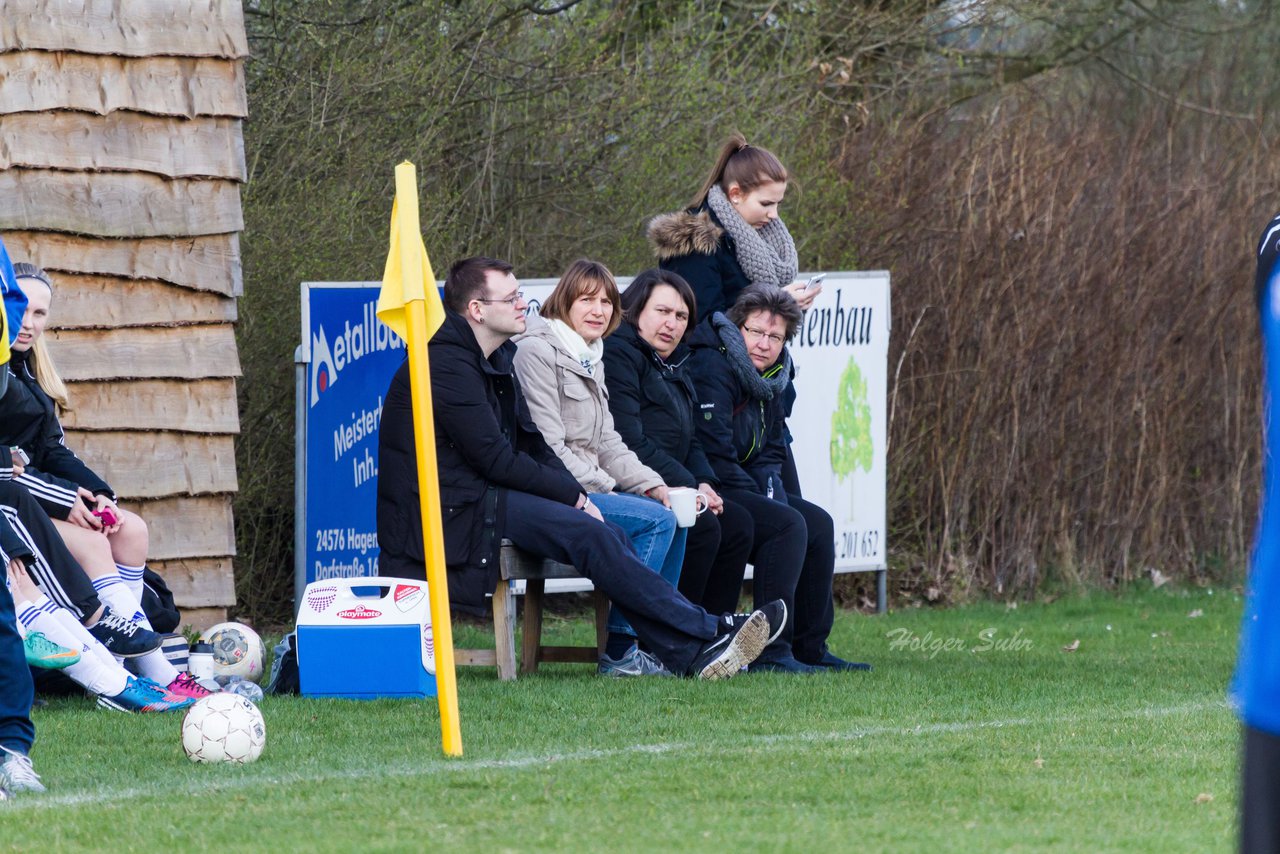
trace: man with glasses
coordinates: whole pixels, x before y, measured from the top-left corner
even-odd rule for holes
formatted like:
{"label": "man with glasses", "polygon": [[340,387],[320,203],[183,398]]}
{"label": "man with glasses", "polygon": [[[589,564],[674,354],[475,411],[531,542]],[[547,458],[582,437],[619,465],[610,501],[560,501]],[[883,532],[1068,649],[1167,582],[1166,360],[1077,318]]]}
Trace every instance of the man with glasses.
{"label": "man with glasses", "polygon": [[782,478],[787,455],[785,396],[793,372],[790,355],[784,344],[796,333],[803,315],[794,298],[785,289],[755,284],[742,291],[727,313],[715,313],[690,335],[691,371],[698,397],[699,417],[695,418],[698,438],[719,482],[719,493],[727,500],[742,505],[753,518],[754,539],[750,560],[754,567],[753,590],[757,602],[781,598],[793,617],[783,632],[755,662],[751,669],[792,673],[871,669],[867,665],[843,660],[829,651],[826,642],[833,624],[834,524],[828,512],[788,491]]}
{"label": "man with glasses", "polygon": [[[505,537],[531,553],[573,565],[609,597],[634,628],[640,640],[672,673],[710,679],[729,678],[756,658],[787,621],[783,602],[769,602],[747,615],[712,615],[691,603],[637,559],[624,532],[604,519],[536,429],[513,370],[514,336],[525,331],[527,307],[509,263],[476,256],[455,263],[444,286],[445,320],[429,344],[433,412],[450,598],[455,605],[478,610],[498,582],[498,550]],[[394,377],[386,397],[379,439],[378,531],[380,576],[425,578],[425,564],[407,361]]]}

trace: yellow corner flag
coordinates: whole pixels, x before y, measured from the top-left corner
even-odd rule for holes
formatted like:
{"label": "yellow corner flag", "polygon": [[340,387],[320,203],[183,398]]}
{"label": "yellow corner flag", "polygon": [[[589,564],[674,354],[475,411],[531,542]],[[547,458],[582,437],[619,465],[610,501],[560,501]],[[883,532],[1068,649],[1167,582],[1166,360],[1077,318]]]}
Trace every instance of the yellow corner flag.
{"label": "yellow corner flag", "polygon": [[420,231],[415,166],[407,161],[397,166],[395,172],[396,190],[391,222],[390,243],[377,309],[378,318],[408,343],[408,304],[417,301],[424,310],[426,323],[424,330],[427,341],[438,330],[444,319],[444,310],[440,300],[435,279]]}
{"label": "yellow corner flag", "polygon": [[415,166],[406,160],[395,169],[395,193],[391,221],[390,243],[376,315],[405,341],[409,358],[413,417],[427,580],[436,656],[436,679],[443,749],[446,755],[462,756],[462,746],[439,495],[428,351],[427,343],[444,321],[444,311],[420,230]]}

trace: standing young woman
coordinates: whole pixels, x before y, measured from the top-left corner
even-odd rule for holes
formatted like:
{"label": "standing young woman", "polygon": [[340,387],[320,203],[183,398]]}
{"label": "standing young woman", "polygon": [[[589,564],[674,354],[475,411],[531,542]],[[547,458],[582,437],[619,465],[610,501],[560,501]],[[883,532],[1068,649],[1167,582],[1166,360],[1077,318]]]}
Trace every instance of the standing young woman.
{"label": "standing young woman", "polygon": [[662,268],[678,273],[693,289],[700,314],[706,318],[731,306],[741,291],[753,284],[785,288],[806,311],[821,291],[821,284],[806,290],[804,283],[797,282],[798,261],[794,240],[778,213],[788,187],[788,172],[778,158],[766,149],[749,144],[741,134],[734,133],[722,146],[715,164],[687,210],[656,216],[648,225],[648,237]]}
{"label": "standing young woman", "polygon": [[[788,187],[789,174],[778,157],[766,149],[749,144],[740,133],[734,133],[722,146],[715,163],[687,210],[656,216],[648,226],[648,237],[661,266],[682,276],[693,289],[701,315],[705,318],[727,310],[745,288],[754,285],[781,287],[796,300],[802,312],[808,309],[822,290],[821,283],[810,287],[796,280],[798,261],[794,240],[778,213]],[[801,489],[788,435],[782,474],[788,490],[799,496]],[[796,394],[788,376],[783,398],[785,415],[789,417]]]}
{"label": "standing young woman", "polygon": [[[613,275],[600,263],[581,259],[570,266],[542,306],[540,316],[529,320],[526,333],[518,337],[514,366],[535,423],[548,444],[606,519],[620,526],[629,535],[640,560],[675,586],[678,582],[685,544],[685,529],[678,529],[668,504],[666,484],[658,473],[643,464],[618,436],[610,413],[603,366],[604,338],[615,330],[621,321],[620,295]],[[637,647],[634,632],[615,607],[608,618],[609,638],[598,669],[602,674],[621,676],[665,674],[659,662]]]}

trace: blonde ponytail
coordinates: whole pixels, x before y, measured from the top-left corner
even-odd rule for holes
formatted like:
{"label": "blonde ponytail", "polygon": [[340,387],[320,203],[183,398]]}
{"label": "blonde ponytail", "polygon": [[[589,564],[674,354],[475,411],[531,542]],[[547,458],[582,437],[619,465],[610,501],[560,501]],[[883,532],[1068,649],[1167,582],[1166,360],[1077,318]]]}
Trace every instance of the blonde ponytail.
{"label": "blonde ponytail", "polygon": [[68,389],[58,373],[47,347],[43,334],[33,342],[28,359],[28,364],[39,386],[54,402],[59,416],[70,410]]}

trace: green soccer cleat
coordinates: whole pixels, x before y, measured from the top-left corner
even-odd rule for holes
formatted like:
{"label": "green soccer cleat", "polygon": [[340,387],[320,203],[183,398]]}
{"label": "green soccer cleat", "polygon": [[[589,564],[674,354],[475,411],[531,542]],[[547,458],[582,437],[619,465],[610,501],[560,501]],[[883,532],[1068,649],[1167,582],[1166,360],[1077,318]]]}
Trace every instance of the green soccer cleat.
{"label": "green soccer cleat", "polygon": [[24,639],[24,648],[27,664],[32,667],[50,670],[60,670],[78,663],[81,659],[81,654],[78,650],[69,649],[51,641],[42,632],[30,632]]}

